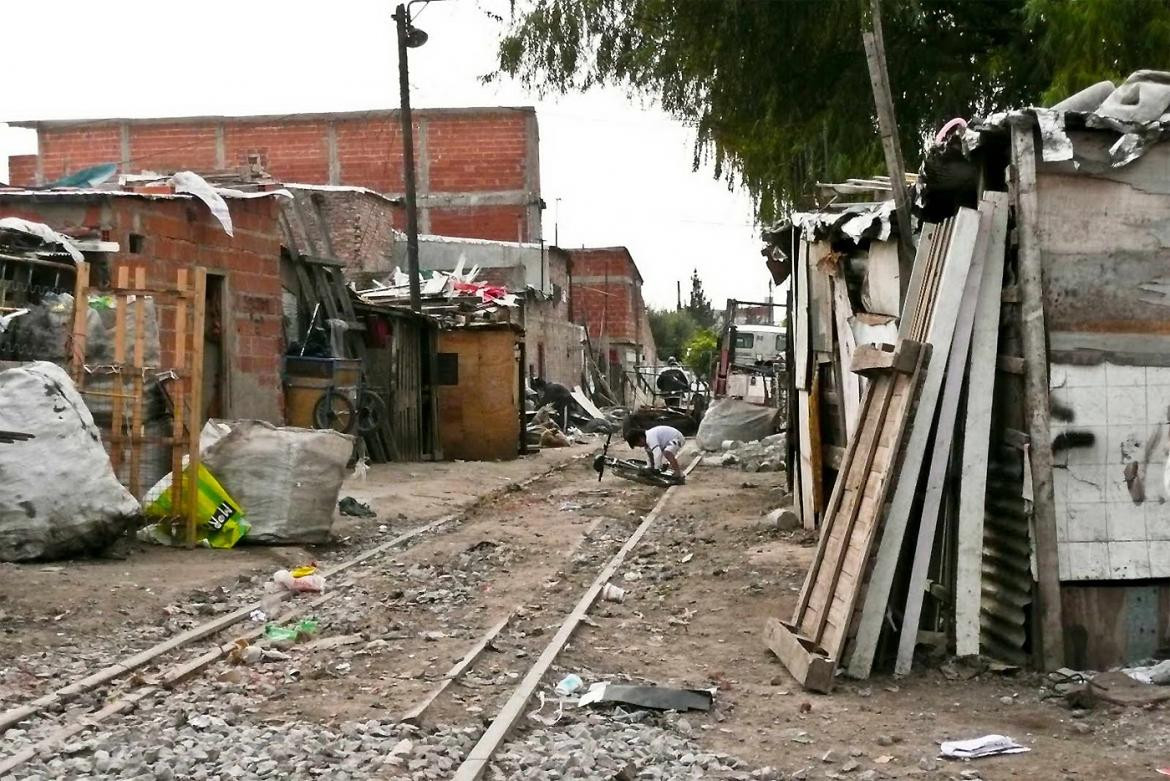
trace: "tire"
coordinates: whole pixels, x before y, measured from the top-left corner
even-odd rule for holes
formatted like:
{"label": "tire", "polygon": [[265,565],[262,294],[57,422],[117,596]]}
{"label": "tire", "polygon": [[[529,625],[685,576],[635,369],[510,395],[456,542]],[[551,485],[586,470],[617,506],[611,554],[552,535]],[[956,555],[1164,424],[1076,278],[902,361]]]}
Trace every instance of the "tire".
{"label": "tire", "polygon": [[386,418],[386,406],[382,398],[375,393],[366,390],[362,395],[360,401],[360,406],[357,411],[357,425],[359,432],[368,433],[378,429]]}
{"label": "tire", "polygon": [[358,416],[353,403],[345,394],[337,392],[331,386],[317,402],[314,408],[314,423],[317,429],[331,429],[344,434],[349,434],[357,423]]}

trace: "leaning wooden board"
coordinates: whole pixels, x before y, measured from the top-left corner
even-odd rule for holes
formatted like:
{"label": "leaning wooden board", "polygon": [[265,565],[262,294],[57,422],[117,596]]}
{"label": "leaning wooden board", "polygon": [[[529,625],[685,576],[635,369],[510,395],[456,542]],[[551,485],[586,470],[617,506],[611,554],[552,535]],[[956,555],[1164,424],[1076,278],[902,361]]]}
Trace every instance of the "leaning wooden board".
{"label": "leaning wooden board", "polygon": [[850,442],[827,509],[820,544],[802,590],[791,624],[769,623],[767,643],[802,685],[814,691],[827,690],[832,680],[818,673],[827,666],[832,670],[848,636],[850,622],[891,479],[904,428],[928,351],[905,339],[898,348],[913,353],[913,368],[908,374],[891,369],[875,373],[863,398],[858,435]]}

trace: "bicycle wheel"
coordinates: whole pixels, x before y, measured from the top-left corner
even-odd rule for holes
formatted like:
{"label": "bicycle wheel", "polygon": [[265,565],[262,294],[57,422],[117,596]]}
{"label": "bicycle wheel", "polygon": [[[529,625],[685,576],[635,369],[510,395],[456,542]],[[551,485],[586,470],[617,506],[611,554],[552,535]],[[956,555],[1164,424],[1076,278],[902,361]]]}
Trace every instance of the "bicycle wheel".
{"label": "bicycle wheel", "polygon": [[357,417],[353,403],[344,393],[337,392],[334,388],[330,387],[317,402],[314,408],[314,423],[318,429],[332,429],[344,434],[350,433],[357,421]]}
{"label": "bicycle wheel", "polygon": [[359,431],[366,433],[376,430],[381,426],[386,417],[386,405],[382,398],[376,393],[369,391],[365,391],[361,394],[357,416],[357,423]]}

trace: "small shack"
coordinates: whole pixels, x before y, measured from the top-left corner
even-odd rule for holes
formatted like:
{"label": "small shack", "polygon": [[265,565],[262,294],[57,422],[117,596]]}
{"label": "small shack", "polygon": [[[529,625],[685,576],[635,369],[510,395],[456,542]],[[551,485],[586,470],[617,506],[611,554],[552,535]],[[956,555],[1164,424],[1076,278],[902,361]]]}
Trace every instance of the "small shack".
{"label": "small shack", "polygon": [[[1139,71],[1119,87],[1105,81],[1055,106],[950,122],[929,147],[917,192],[916,256],[910,269],[888,257],[880,280],[868,266],[861,290],[849,282],[853,255],[869,230],[869,267],[877,240],[888,241],[891,203],[844,207],[866,213],[861,224],[830,209],[798,216],[770,236],[768,267],[793,279],[792,326],[801,506],[818,521],[821,538],[792,619],[769,621],[766,642],[807,687],[826,691],[839,668],[860,679],[891,660],[896,674],[909,673],[923,642],[965,656],[979,654],[1036,668],[1102,670],[1159,657],[1170,645],[1170,333],[1166,318],[1170,269],[1170,74]],[[831,394],[846,404],[855,383],[864,388],[855,427],[847,436],[836,475],[823,466],[838,459],[825,443],[826,415],[843,421]],[[889,315],[894,332],[863,337],[841,317],[846,308]],[[895,306],[874,307],[875,281]]]}
{"label": "small shack", "polygon": [[505,460],[517,457],[521,446],[523,410],[523,331],[514,324],[503,322],[471,324],[441,329],[438,342],[438,408],[441,421],[440,435],[444,454],[447,458],[472,460]]}

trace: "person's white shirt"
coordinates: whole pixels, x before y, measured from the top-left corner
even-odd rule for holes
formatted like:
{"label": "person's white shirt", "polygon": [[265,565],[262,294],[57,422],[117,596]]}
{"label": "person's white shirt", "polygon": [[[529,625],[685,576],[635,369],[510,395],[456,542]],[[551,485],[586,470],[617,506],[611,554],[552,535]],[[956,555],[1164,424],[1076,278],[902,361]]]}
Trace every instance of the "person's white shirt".
{"label": "person's white shirt", "polygon": [[678,430],[669,426],[661,425],[646,430],[646,448],[650,456],[652,464],[656,469],[662,466],[665,452],[669,452],[673,455],[677,455],[685,441],[684,435]]}

